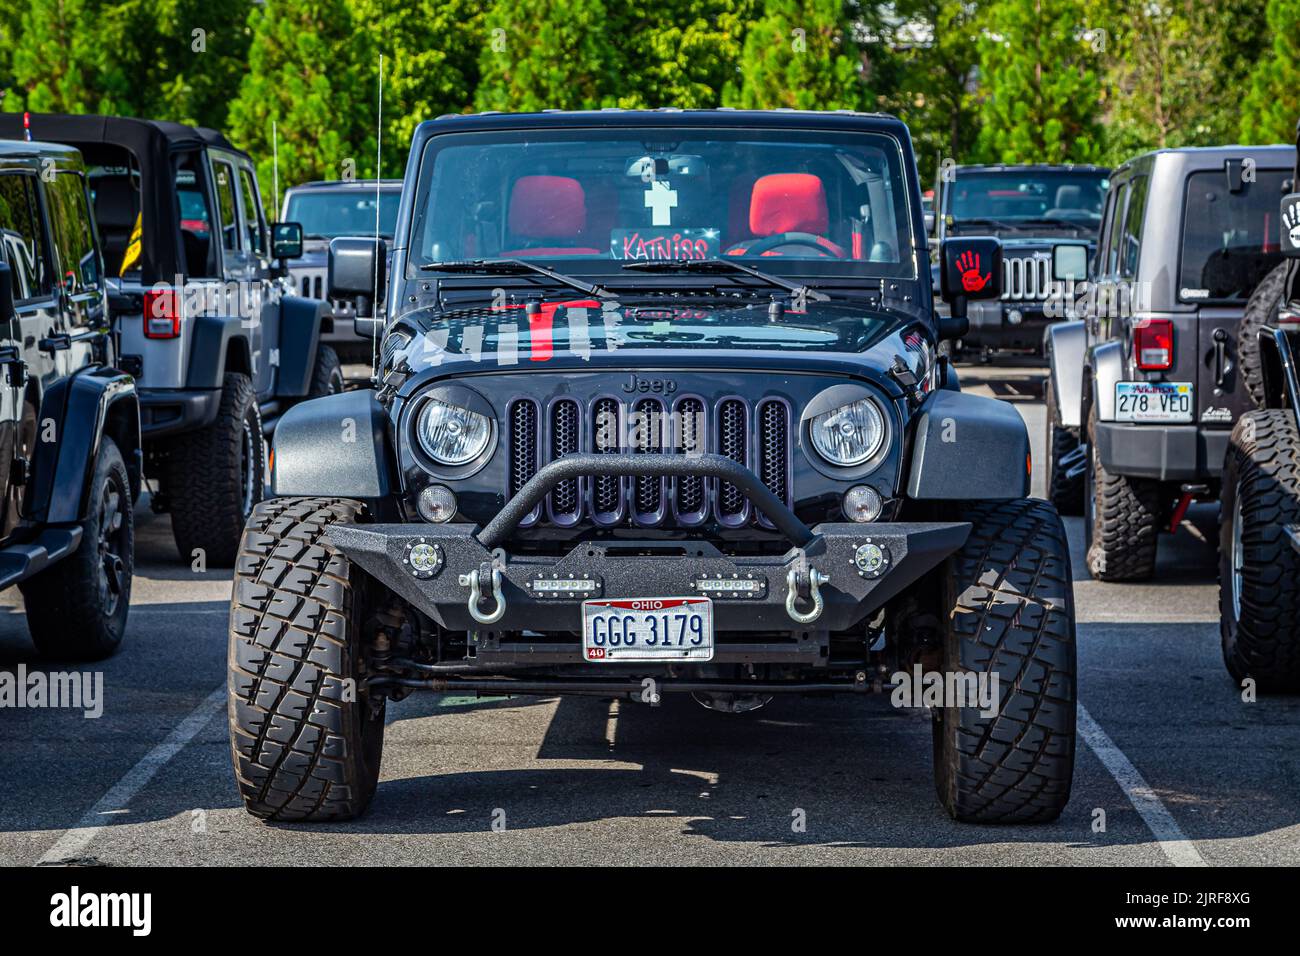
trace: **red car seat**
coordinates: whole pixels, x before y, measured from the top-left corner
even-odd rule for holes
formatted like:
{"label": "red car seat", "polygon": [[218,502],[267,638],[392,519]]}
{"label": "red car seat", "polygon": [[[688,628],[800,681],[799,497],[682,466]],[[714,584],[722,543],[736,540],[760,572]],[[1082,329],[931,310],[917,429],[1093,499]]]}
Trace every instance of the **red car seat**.
{"label": "red car seat", "polygon": [[799,245],[806,248],[815,244],[834,257],[847,258],[845,251],[823,235],[829,230],[828,206],[822,180],[817,176],[805,173],[784,173],[763,176],[754,183],[749,206],[749,230],[757,239],[740,243],[728,250],[727,255],[782,255],[778,248],[786,243],[771,240],[783,238],[800,240]]}
{"label": "red car seat", "polygon": [[587,222],[585,194],[578,180],[568,177],[541,175],[522,176],[516,181],[510,197],[507,224],[511,240],[520,244],[519,248],[501,252],[502,257],[585,255],[601,255],[600,250],[574,245],[574,241],[584,232]]}

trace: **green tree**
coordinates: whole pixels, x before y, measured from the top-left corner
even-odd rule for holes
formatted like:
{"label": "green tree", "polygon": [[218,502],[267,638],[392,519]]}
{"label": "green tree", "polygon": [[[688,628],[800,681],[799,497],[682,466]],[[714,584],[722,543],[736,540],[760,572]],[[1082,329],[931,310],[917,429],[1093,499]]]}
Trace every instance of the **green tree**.
{"label": "green tree", "polygon": [[1102,133],[1098,118],[1101,111],[1098,36],[1090,30],[1084,0],[995,0],[982,11],[984,27],[979,46],[981,91],[980,128],[975,153],[986,161],[1019,162],[1087,162],[1101,157]]}
{"label": "green tree", "polygon": [[1252,143],[1294,142],[1300,113],[1300,0],[1269,0],[1266,19],[1272,43],[1271,49],[1259,62],[1250,79],[1249,93],[1245,98],[1241,115],[1241,135],[1244,141]]}
{"label": "green tree", "polygon": [[108,41],[120,36],[120,26],[126,18],[121,10],[95,0],[28,0],[22,42],[12,49],[12,70],[23,108],[47,112],[130,111],[130,104],[122,102],[120,95],[125,85],[119,68],[113,68]]}
{"label": "green tree", "polygon": [[247,69],[250,34],[248,22],[253,0],[150,0],[153,54],[150,58],[151,73],[157,78],[151,86],[156,92],[147,111],[148,115],[221,129],[225,125],[232,97]]}
{"label": "green tree", "polygon": [[280,187],[308,180],[371,176],[374,171],[376,89],[372,80],[369,45],[364,31],[356,31],[345,0],[267,0],[265,6],[255,8],[250,16],[249,69],[230,108],[229,130],[232,140],[259,160],[259,176],[265,185],[273,182],[273,122],[278,134]]}
{"label": "green tree", "polygon": [[626,39],[625,80],[618,103],[626,108],[707,108],[720,106],[724,86],[738,78],[745,29],[755,7],[754,0],[629,0],[617,8],[614,33]]}
{"label": "green tree", "polygon": [[384,54],[384,176],[398,176],[403,171],[414,129],[420,122],[448,113],[463,112],[471,108],[479,78],[478,60],[484,43],[484,15],[481,2],[474,0],[417,0],[409,4],[391,0],[351,0],[353,20],[370,36],[371,61],[365,67],[372,78],[377,72],[377,54]]}
{"label": "green tree", "polygon": [[841,0],[764,0],[762,16],[750,25],[745,37],[738,81],[728,85],[723,92],[723,104],[742,108],[857,109],[870,101],[861,76],[859,54]]}
{"label": "green tree", "polygon": [[484,110],[531,111],[548,108],[585,109],[617,106],[620,93],[628,86],[624,55],[617,46],[625,40],[615,35],[606,6],[601,0],[569,0],[562,6],[534,0],[494,0],[483,23],[486,34],[479,63],[481,80],[475,94],[476,107]]}

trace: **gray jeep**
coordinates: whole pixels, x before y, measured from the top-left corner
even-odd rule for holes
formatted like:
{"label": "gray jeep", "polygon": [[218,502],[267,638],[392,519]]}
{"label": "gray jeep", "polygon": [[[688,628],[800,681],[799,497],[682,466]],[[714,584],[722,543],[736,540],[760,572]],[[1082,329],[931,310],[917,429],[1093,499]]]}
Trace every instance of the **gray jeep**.
{"label": "gray jeep", "polygon": [[1047,421],[1049,495],[1062,513],[1085,513],[1088,569],[1094,578],[1113,581],[1145,579],[1154,572],[1158,534],[1177,529],[1191,501],[1217,499],[1221,467],[1235,420],[1252,405],[1243,386],[1236,336],[1248,296],[1281,259],[1276,237],[1278,202],[1296,159],[1291,146],[1168,149],[1145,154],[1121,165],[1112,175],[1098,249],[1086,282],[1064,289],[1063,298],[1081,303],[1084,319],[1050,325],[1046,339],[1050,373]]}
{"label": "gray jeep", "polygon": [[1220,601],[1222,648],[1227,669],[1238,682],[1253,677],[1261,691],[1300,692],[1300,417],[1300,196],[1300,164],[1290,178],[1290,192],[1281,199],[1278,215],[1280,248],[1285,259],[1261,283],[1251,301],[1255,386],[1251,393],[1258,407],[1243,414],[1234,427],[1224,463],[1220,513]]}
{"label": "gray jeep", "polygon": [[31,636],[39,654],[46,658],[101,659],[114,651],[124,635],[129,607],[133,564],[133,506],[141,484],[140,415],[134,380],[116,368],[101,253],[92,219],[85,169],[75,150],[55,144],[0,142],[0,501],[0,588],[17,585],[22,592]]}
{"label": "gray jeep", "polygon": [[[102,116],[30,114],[32,135],[79,148],[86,160],[97,223],[102,240],[121,366],[138,380],[147,477],[153,486],[152,507],[171,513],[175,542],[185,561],[200,551],[210,566],[228,566],[234,561],[242,524],[264,492],[264,439],[286,408],[306,397],[340,391],[344,385],[336,354],[319,340],[328,307],[318,299],[293,295],[283,282],[284,261],[301,254],[301,233],[294,224],[267,225],[253,162],[217,132],[172,123]],[[0,113],[0,136],[21,137],[23,116]]]}
{"label": "gray jeep", "polygon": [[932,708],[936,792],[949,814],[969,822],[1048,821],[1069,798],[1075,742],[1075,650],[1069,550],[1051,504],[1028,499],[1028,433],[1011,405],[963,392],[937,343],[964,333],[966,303],[1000,294],[1000,243],[987,236],[945,242],[942,288],[953,317],[935,315],[918,178],[908,128],[895,118],[846,112],[605,111],[445,117],[419,125],[412,142],[387,282],[387,244],[365,237],[331,242],[330,295],[389,293],[383,322],[358,323],[382,337],[380,387],[312,400],[289,410],[276,433],[272,497],[253,510],[241,546],[230,613],[229,711],[236,780],[248,811],[271,820],[330,820],[362,813],[377,789],[386,704],[418,690],[489,695],[589,694],[652,704],[680,692],[719,712],[749,712],[778,695],[890,692]]}
{"label": "gray jeep", "polygon": [[[326,298],[328,243],[335,237],[374,235],[377,227],[381,238],[391,242],[400,200],[401,180],[312,181],[292,187],[284,195],[281,220],[298,223],[303,229],[303,254],[289,265],[288,273],[290,285],[305,297]],[[358,316],[358,296],[329,298],[330,311],[322,328],[322,338],[346,360],[371,362],[374,338],[356,333],[353,320]],[[360,296],[361,317],[370,317],[372,305],[365,296]]]}

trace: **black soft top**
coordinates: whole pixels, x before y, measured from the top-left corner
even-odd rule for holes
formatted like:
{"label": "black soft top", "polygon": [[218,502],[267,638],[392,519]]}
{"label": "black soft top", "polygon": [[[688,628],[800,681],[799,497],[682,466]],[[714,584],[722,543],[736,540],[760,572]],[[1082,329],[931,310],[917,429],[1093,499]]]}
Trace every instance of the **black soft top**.
{"label": "black soft top", "polygon": [[[172,176],[171,153],[215,147],[247,157],[216,130],[164,121],[109,116],[30,113],[31,139],[62,143],[79,149],[88,167],[122,165],[121,149],[129,151],[141,175],[140,209],[143,231],[141,261],[141,280],[146,285],[161,281],[171,282],[173,275],[185,273],[179,234],[179,213]],[[23,113],[0,113],[0,139],[23,140]],[[97,217],[104,213],[97,208]]]}

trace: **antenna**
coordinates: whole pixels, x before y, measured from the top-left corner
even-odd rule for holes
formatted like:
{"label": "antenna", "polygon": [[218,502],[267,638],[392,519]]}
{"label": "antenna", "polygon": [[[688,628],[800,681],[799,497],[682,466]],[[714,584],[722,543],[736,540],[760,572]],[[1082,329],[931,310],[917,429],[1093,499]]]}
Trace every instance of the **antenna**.
{"label": "antenna", "polygon": [[[380,212],[382,161],[382,117],[384,62],[384,56],[380,52],[378,75],[378,104],[376,134],[376,158],[375,181],[376,196],[375,209],[375,253],[373,282],[372,311],[374,320],[378,321],[382,320],[379,308],[379,274],[378,253],[380,249]],[[378,383],[379,335],[372,335],[372,382]]]}
{"label": "antenna", "polygon": [[281,214],[278,184],[278,130],[276,121],[273,119],[273,176],[275,203],[275,218],[278,220]]}

